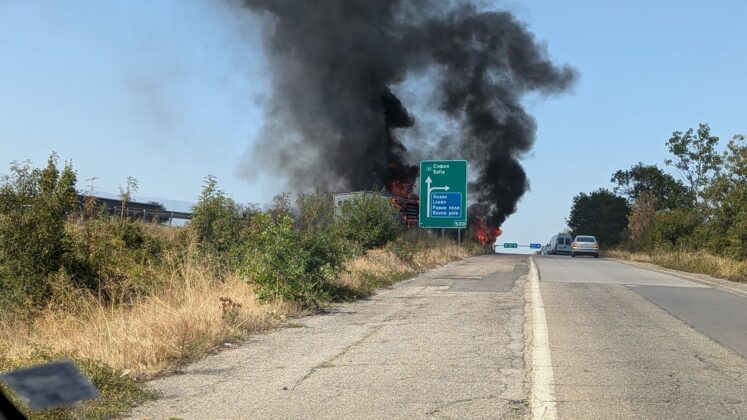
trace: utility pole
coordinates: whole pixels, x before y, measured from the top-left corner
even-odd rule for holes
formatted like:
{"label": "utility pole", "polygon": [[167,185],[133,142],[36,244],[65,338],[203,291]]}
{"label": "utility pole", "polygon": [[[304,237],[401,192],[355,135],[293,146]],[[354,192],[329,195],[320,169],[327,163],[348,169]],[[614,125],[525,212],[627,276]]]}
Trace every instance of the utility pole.
{"label": "utility pole", "polygon": [[95,188],[94,181],[98,179],[97,177],[93,177],[85,180],[86,182],[90,182],[90,186],[89,191],[88,190],[90,196],[94,196],[95,192]]}
{"label": "utility pole", "polygon": [[95,182],[98,178],[94,176],[94,177],[87,179],[86,178],[86,182],[90,182],[90,187],[88,192],[88,196],[85,199],[83,205],[83,211],[81,215],[82,219],[84,215],[90,217],[93,215],[96,206],[95,191]]}

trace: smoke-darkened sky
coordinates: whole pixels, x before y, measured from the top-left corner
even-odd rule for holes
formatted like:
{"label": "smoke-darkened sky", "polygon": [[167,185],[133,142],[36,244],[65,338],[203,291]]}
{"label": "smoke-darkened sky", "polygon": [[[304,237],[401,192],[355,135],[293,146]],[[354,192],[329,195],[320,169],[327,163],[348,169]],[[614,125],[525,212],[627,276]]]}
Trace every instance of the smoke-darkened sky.
{"label": "smoke-darkened sky", "polygon": [[[217,175],[220,186],[240,202],[271,202],[272,195],[290,187],[277,179],[285,172],[251,156],[251,143],[266,120],[273,80],[262,38],[267,36],[254,12],[235,5],[242,0],[197,2],[132,0],[125,2],[69,0],[62,2],[0,1],[0,174],[7,173],[12,160],[31,159],[36,166],[43,165],[52,149],[64,160],[71,159],[79,172],[80,188],[88,188],[87,179],[95,177],[98,190],[115,194],[130,174],[140,180],[140,194],[160,198],[171,208],[173,199],[195,201],[204,175]],[[506,242],[545,242],[564,227],[573,195],[608,185],[610,174],[640,161],[662,166],[667,154],[665,143],[672,133],[707,121],[722,140],[747,130],[743,116],[747,61],[743,43],[747,36],[747,2],[689,2],[685,8],[680,0],[629,0],[624,2],[527,0],[479,0],[494,10],[509,10],[545,46],[554,63],[573,65],[581,76],[570,90],[548,98],[530,91],[521,102],[536,121],[536,142],[520,161],[532,185],[503,227]],[[435,146],[445,150],[458,142],[458,123],[439,110],[434,80],[440,69],[420,69],[390,86],[416,121],[412,128],[394,130],[414,160],[436,156]],[[251,181],[237,175],[237,170],[262,173]]]}
{"label": "smoke-darkened sky", "polygon": [[[528,179],[518,159],[531,149],[535,139],[536,123],[520,103],[526,93],[556,94],[568,89],[577,77],[571,66],[554,64],[526,26],[507,11],[484,11],[469,2],[446,3],[434,0],[323,0],[311,2],[291,0],[244,0],[246,8],[262,17],[266,52],[271,67],[272,89],[264,128],[253,145],[252,158],[271,163],[275,171],[282,167],[296,186],[308,189],[321,186],[337,191],[368,189],[374,186],[389,188],[393,182],[413,183],[418,172],[412,153],[433,159],[456,158],[469,160],[471,174],[472,216],[486,217],[496,227],[516,210],[516,204],[528,187]],[[396,86],[424,73],[430,77],[430,107],[420,108],[421,112],[439,114],[452,121],[447,147],[411,150],[433,142],[417,141],[405,144],[398,138],[417,123],[419,115],[413,115],[397,95]],[[429,136],[428,130],[416,130],[420,136]]]}

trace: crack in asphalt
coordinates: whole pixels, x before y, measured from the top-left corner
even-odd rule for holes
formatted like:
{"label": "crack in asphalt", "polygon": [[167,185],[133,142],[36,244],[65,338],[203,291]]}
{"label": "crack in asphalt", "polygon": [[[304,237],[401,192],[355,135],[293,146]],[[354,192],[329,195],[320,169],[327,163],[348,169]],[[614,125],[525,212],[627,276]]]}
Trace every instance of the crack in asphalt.
{"label": "crack in asphalt", "polygon": [[433,409],[426,412],[426,415],[433,416],[437,413],[441,412],[443,410],[454,406],[460,404],[472,402],[480,400],[487,400],[495,398],[494,394],[482,397],[477,397],[455,400],[441,405]]}

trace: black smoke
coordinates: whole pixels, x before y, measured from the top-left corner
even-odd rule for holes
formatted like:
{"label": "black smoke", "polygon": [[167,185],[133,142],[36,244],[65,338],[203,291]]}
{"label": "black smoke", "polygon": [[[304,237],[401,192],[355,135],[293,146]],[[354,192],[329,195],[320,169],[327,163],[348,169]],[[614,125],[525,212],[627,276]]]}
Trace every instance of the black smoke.
{"label": "black smoke", "polygon": [[[418,150],[419,157],[468,159],[473,180],[470,186],[471,214],[486,217],[491,225],[500,226],[528,188],[526,175],[518,160],[534,143],[536,124],[523,108],[520,101],[529,91],[550,94],[565,91],[577,77],[572,68],[553,64],[528,29],[508,12],[482,10],[470,3],[418,0],[244,0],[244,5],[262,17],[266,38],[265,48],[272,75],[272,95],[267,123],[256,144],[253,156],[287,173],[300,189],[322,185],[334,190],[369,189],[372,185],[391,186],[393,181],[413,184],[418,170],[398,136],[417,122],[393,90],[410,76],[428,74],[433,88],[431,110],[455,122],[451,139],[449,157],[430,150]],[[419,127],[418,133],[428,134],[427,128]]]}

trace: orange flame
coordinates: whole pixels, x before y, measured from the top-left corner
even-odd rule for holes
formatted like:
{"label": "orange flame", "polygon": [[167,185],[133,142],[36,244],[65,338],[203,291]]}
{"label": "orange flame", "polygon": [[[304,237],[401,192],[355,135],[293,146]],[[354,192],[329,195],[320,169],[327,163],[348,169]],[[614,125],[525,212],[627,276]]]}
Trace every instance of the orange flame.
{"label": "orange flame", "polygon": [[499,228],[492,229],[488,227],[487,222],[483,219],[476,219],[476,238],[481,244],[486,245],[493,244],[498,236],[502,235],[503,231]]}
{"label": "orange flame", "polygon": [[[403,180],[395,179],[391,181],[388,189],[391,194],[396,197],[409,198],[416,198],[412,191],[413,189],[413,181],[408,182]],[[395,162],[389,162],[386,166],[393,171],[399,168],[398,164]]]}
{"label": "orange flame", "polygon": [[410,196],[412,187],[412,184],[406,182],[394,180],[390,186],[390,192],[395,196],[402,197],[406,198]]}

